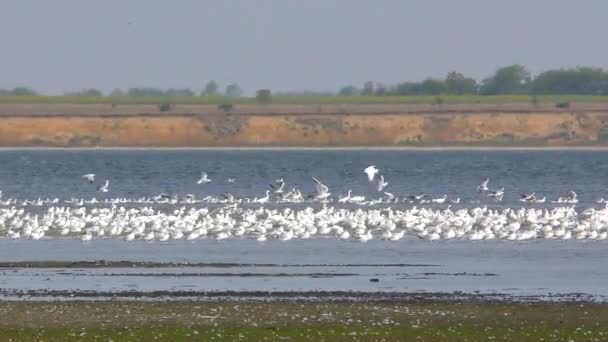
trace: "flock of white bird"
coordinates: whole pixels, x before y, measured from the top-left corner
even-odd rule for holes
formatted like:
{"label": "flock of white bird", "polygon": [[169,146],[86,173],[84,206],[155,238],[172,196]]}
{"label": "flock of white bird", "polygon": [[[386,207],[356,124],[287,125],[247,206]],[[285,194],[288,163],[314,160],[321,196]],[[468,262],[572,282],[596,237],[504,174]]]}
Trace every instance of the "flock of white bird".
{"label": "flock of white bird", "polygon": [[[128,241],[137,240],[153,241],[242,238],[254,239],[258,241],[304,239],[315,237],[333,237],[344,240],[368,241],[372,239],[399,240],[407,236],[431,240],[465,239],[472,240],[502,239],[509,240],[550,239],[583,239],[600,240],[608,238],[608,205],[602,209],[589,208],[580,213],[573,207],[578,201],[576,193],[572,191],[564,193],[554,202],[571,205],[552,208],[491,209],[486,206],[453,210],[450,205],[444,209],[423,208],[417,205],[428,203],[459,203],[459,198],[447,201],[447,195],[435,199],[427,195],[407,196],[402,199],[384,190],[389,184],[380,173],[376,189],[382,196],[375,200],[368,200],[363,196],[353,196],[349,189],[347,196],[334,198],[325,184],[313,177],[316,190],[314,194],[305,197],[297,187],[288,192],[283,178],[276,180],[263,198],[245,199],[226,194],[221,198],[208,197],[200,199],[191,194],[182,199],[164,194],[148,198],[95,200],[71,199],[61,204],[59,199],[50,199],[19,202],[11,198],[4,200],[0,194],[0,234],[13,238],[41,239],[45,237],[72,236],[86,241],[103,237],[121,238]],[[377,203],[415,203],[415,207],[396,209],[390,205],[382,208],[330,206],[331,202],[373,205]],[[272,208],[263,206],[271,200],[275,202],[320,202],[323,206],[300,208]],[[485,178],[477,188],[478,192],[497,201],[503,200],[504,188],[493,190],[488,188],[489,178]],[[546,199],[533,194],[522,194],[520,200],[527,203],[544,203]],[[363,170],[372,183],[379,171],[374,165]],[[196,184],[204,184],[212,181],[204,171]],[[181,205],[194,203],[215,203],[213,208]],[[108,179],[96,189],[102,192],[109,192],[109,183]],[[91,184],[95,184],[95,174],[88,174],[81,177]],[[122,203],[139,203],[145,206],[131,207],[118,206]],[[155,208],[152,204],[178,205],[171,208]],[[28,210],[27,206],[50,206],[46,209]],[[241,203],[253,203],[261,205],[245,207]],[[90,204],[110,203],[105,207]]]}
{"label": "flock of white bird", "polygon": [[95,237],[113,237],[128,240],[154,240],[158,241],[207,239],[248,238],[264,241],[268,239],[286,240],[316,237],[333,237],[345,240],[356,240],[364,242],[372,239],[397,240],[407,236],[431,240],[461,239],[476,240],[492,239],[525,240],[538,238],[551,239],[606,239],[608,235],[608,208],[600,209],[590,208],[579,214],[573,207],[559,207],[551,209],[526,208],[493,210],[486,207],[454,210],[448,208],[443,210],[417,207],[401,210],[391,208],[373,209],[347,209],[324,205],[319,209],[307,208],[243,208],[235,204],[214,209],[186,207],[165,211],[150,207],[130,208],[112,206],[111,208],[64,207],[51,207],[45,212],[37,214],[13,207],[0,209],[0,232],[11,238],[28,238],[37,240],[47,236],[76,236],[87,242]]}

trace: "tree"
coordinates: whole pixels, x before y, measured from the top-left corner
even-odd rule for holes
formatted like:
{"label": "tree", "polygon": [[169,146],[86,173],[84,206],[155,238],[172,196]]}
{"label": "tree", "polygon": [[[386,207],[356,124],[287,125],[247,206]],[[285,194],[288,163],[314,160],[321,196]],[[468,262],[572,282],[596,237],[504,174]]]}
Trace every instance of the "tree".
{"label": "tree", "polygon": [[464,94],[476,94],[478,86],[476,81],[472,78],[467,78],[462,74],[454,71],[447,74],[445,81],[445,92],[449,94],[463,95]]}
{"label": "tree", "polygon": [[480,92],[485,95],[510,94],[521,94],[527,92],[530,81],[530,74],[524,66],[516,64],[510,66],[504,67],[497,70],[493,76],[485,79],[481,87]]}
{"label": "tree", "polygon": [[428,78],[422,82],[420,86],[420,92],[425,95],[438,95],[444,92],[445,86],[443,80],[441,80]]}
{"label": "tree", "polygon": [[375,85],[373,81],[367,81],[366,83],[365,81],[363,88],[362,95],[368,95],[366,96],[373,95],[374,95],[375,91]]}
{"label": "tree", "polygon": [[345,86],[340,89],[339,94],[341,96],[352,96],[357,95],[361,92],[355,87],[353,86]]}
{"label": "tree", "polygon": [[11,91],[11,95],[16,96],[34,96],[38,95],[37,92],[32,89],[25,87],[16,87]]}
{"label": "tree", "polygon": [[271,91],[268,89],[261,89],[256,92],[256,101],[260,104],[267,104],[271,102]]}
{"label": "tree", "polygon": [[412,95],[419,94],[420,92],[420,83],[410,82],[404,82],[397,85],[395,92],[398,95]]}
{"label": "tree", "polygon": [[104,95],[103,94],[100,90],[92,88],[90,89],[84,89],[80,91],[74,92],[69,92],[64,95],[70,96],[74,96],[93,97],[101,97]]}
{"label": "tree", "polygon": [[389,87],[383,84],[379,83],[380,84],[377,84],[375,91],[375,95],[379,96],[383,96],[390,95],[390,91]]}
{"label": "tree", "polygon": [[172,88],[165,91],[165,96],[176,97],[190,97],[195,95],[193,91],[189,89],[186,88],[182,89],[174,89]]}
{"label": "tree", "polygon": [[217,95],[219,87],[217,83],[213,80],[210,80],[206,85],[204,90],[202,94],[204,96]]}
{"label": "tree", "polygon": [[242,90],[238,84],[234,83],[231,84],[227,86],[225,92],[226,96],[233,97],[238,97],[242,95]]}
{"label": "tree", "polygon": [[530,92],[534,94],[576,94],[599,95],[604,95],[608,94],[608,73],[600,68],[582,67],[578,67],[574,69],[568,69],[552,70],[546,71],[538,75],[532,82]]}
{"label": "tree", "polygon": [[158,97],[166,95],[164,94],[166,93],[162,90],[157,88],[130,88],[128,91],[128,95],[131,96],[153,96]]}
{"label": "tree", "polygon": [[118,97],[126,95],[125,94],[121,89],[117,88],[114,88],[110,94],[110,96],[114,97]]}

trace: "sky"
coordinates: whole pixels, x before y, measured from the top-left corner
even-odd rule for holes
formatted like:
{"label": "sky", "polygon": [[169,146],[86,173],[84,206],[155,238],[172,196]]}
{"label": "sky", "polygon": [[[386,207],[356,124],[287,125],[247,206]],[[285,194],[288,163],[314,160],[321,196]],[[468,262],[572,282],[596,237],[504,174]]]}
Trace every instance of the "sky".
{"label": "sky", "polygon": [[608,68],[608,45],[606,17],[608,0],[495,0],[305,0],[56,0],[50,1],[28,0],[13,1],[1,0],[0,23],[0,88],[27,86],[50,95],[86,88],[97,88],[107,92],[115,88],[146,87],[203,89],[208,80],[216,80],[222,87],[235,81],[249,94],[263,87],[275,91],[335,91],[345,85],[361,85],[368,80],[389,84],[443,76],[454,69],[477,79],[489,76],[499,67],[517,63],[525,65],[534,74],[547,69],[583,65]]}

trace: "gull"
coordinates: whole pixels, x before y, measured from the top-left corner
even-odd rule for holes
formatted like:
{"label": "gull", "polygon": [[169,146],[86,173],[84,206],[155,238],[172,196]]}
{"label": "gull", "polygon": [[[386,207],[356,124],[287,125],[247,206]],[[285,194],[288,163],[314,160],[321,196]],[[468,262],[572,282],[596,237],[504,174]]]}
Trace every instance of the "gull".
{"label": "gull", "polygon": [[411,195],[407,197],[410,201],[411,202],[420,202],[426,199],[430,198],[430,196],[425,194],[421,194],[423,195]]}
{"label": "gull", "polygon": [[94,182],[95,176],[95,174],[86,174],[82,176],[81,177],[81,178],[86,180],[91,184],[95,183]]}
{"label": "gull", "polygon": [[395,198],[394,194],[388,192],[384,192],[384,195],[387,197],[388,201],[393,201]]}
{"label": "gull", "polygon": [[546,201],[546,196],[545,196],[541,198],[535,198],[533,202],[534,203],[545,203]]}
{"label": "gull", "polygon": [[273,192],[276,194],[282,194],[284,191],[285,183],[282,177],[281,179],[277,179],[274,184],[270,184],[270,185],[274,190]]}
{"label": "gull", "polygon": [[197,181],[197,185],[198,184],[208,183],[211,182],[211,179],[208,178],[208,174],[206,172],[202,172],[201,174],[201,178]]}
{"label": "gull", "polygon": [[504,195],[504,187],[498,190],[488,190],[488,192],[487,196],[490,197],[494,198],[497,201],[501,201]]}
{"label": "gull", "polygon": [[433,198],[432,201],[434,203],[442,204],[445,203],[445,202],[447,198],[447,194],[445,194],[441,197],[437,198]]}
{"label": "gull", "polygon": [[364,201],[365,199],[365,197],[363,196],[352,196],[348,201],[348,202],[353,203],[359,203]]}
{"label": "gull", "polygon": [[235,178],[228,178],[227,181],[229,183],[234,183],[235,182]]}
{"label": "gull", "polygon": [[379,179],[377,187],[377,191],[380,192],[388,185],[388,182],[386,182],[383,175],[380,175],[380,179]]}
{"label": "gull", "polygon": [[364,169],[364,173],[366,173],[368,177],[369,182],[372,182],[375,176],[379,171],[374,165],[371,165]]}
{"label": "gull", "polygon": [[316,184],[316,190],[317,194],[315,198],[320,200],[328,198],[331,194],[330,192],[329,194],[329,188],[324,184],[314,177],[312,177],[313,180]]}
{"label": "gull", "polygon": [[536,200],[535,192],[530,194],[521,194],[521,196],[520,201],[525,202],[535,202]]}
{"label": "gull", "polygon": [[487,186],[490,180],[490,178],[489,177],[485,177],[482,179],[482,183],[478,186],[476,190],[479,192],[489,191],[488,187]]}
{"label": "gull", "polygon": [[105,184],[97,189],[98,191],[103,192],[108,192],[109,188],[109,180],[106,180]]}

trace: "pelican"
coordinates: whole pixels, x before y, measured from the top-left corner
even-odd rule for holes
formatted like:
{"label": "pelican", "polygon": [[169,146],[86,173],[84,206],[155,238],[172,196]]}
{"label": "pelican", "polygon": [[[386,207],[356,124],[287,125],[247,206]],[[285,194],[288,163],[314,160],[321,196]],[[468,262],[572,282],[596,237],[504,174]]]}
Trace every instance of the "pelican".
{"label": "pelican", "polygon": [[368,177],[369,182],[371,182],[373,181],[375,176],[379,171],[374,165],[371,165],[364,169],[364,173],[366,173]]}
{"label": "pelican", "polygon": [[105,184],[97,189],[99,190],[97,191],[104,192],[108,192],[109,188],[109,180],[106,180]]}
{"label": "pelican", "polygon": [[95,179],[95,174],[91,174],[86,174],[82,176],[81,177],[81,178],[86,180],[87,181],[91,184],[93,184]]}
{"label": "pelican", "polygon": [[384,176],[382,175],[380,175],[380,179],[379,179],[377,187],[377,191],[380,192],[388,185],[388,182],[385,182]]}
{"label": "pelican", "polygon": [[201,178],[197,181],[197,185],[198,184],[208,183],[211,182],[211,179],[208,178],[208,174],[206,172],[202,172],[201,174]]}

